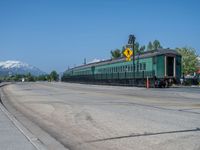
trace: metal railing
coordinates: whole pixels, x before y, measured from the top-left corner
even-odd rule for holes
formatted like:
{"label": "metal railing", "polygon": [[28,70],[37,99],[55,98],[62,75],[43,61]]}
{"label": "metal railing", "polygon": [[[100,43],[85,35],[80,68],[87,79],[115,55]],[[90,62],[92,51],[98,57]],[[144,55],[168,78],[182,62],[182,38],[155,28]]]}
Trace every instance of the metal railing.
{"label": "metal railing", "polygon": [[99,74],[87,75],[65,75],[63,78],[64,81],[92,81],[97,80],[95,81],[108,80],[124,80],[141,79],[152,78],[154,77],[155,73],[154,71],[143,71],[139,72],[135,72],[135,75],[133,75],[133,72],[132,72],[110,73]]}

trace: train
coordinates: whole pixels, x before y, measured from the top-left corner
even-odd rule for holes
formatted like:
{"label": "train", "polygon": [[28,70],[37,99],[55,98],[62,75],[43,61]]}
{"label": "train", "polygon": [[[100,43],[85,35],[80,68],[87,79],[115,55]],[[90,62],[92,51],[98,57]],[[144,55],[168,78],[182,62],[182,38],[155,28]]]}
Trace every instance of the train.
{"label": "train", "polygon": [[150,87],[167,87],[175,83],[179,83],[181,76],[181,55],[176,51],[172,49],[157,49],[155,50],[147,51],[134,56],[134,60],[126,61],[125,57],[121,57],[116,59],[110,59],[98,62],[85,64],[72,68],[68,69],[64,72],[62,77],[62,81],[69,82],[87,83],[98,84],[120,85],[139,86],[145,86],[149,81]]}

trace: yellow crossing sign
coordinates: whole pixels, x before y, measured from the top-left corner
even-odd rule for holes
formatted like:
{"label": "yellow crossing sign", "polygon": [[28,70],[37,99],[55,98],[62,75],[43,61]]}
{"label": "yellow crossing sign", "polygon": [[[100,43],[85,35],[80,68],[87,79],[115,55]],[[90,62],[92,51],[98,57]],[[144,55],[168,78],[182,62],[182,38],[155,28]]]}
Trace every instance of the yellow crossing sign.
{"label": "yellow crossing sign", "polygon": [[126,48],[124,52],[123,53],[126,57],[126,61],[130,61],[131,59],[132,54],[133,56],[133,52],[130,48]]}

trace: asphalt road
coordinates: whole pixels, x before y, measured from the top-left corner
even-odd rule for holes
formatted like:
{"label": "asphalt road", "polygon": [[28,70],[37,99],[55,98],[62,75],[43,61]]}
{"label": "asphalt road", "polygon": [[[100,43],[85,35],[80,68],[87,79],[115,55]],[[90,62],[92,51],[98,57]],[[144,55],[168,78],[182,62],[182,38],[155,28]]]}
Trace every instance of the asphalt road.
{"label": "asphalt road", "polygon": [[[104,86],[63,83],[19,83],[6,86],[3,89],[6,99],[4,102],[5,106],[32,132],[50,149],[60,149],[53,142],[49,145],[44,135],[47,134],[67,148],[71,150],[200,150],[200,88],[179,88],[157,89],[149,89],[130,87]],[[20,120],[20,116],[25,116],[29,121],[22,119]],[[37,125],[40,129],[36,130]],[[12,108],[16,109],[15,113]]]}

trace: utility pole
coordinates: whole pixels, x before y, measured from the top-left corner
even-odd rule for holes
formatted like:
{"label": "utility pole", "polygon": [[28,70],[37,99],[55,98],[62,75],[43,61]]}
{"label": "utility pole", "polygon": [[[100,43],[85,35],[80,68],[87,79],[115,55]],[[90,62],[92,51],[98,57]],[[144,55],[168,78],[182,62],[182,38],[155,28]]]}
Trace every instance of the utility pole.
{"label": "utility pole", "polygon": [[129,37],[128,44],[132,45],[133,57],[132,55],[133,63],[133,71],[134,85],[135,83],[135,61],[134,63],[135,55],[134,47],[135,43],[135,39],[136,39],[134,35],[129,35]]}

